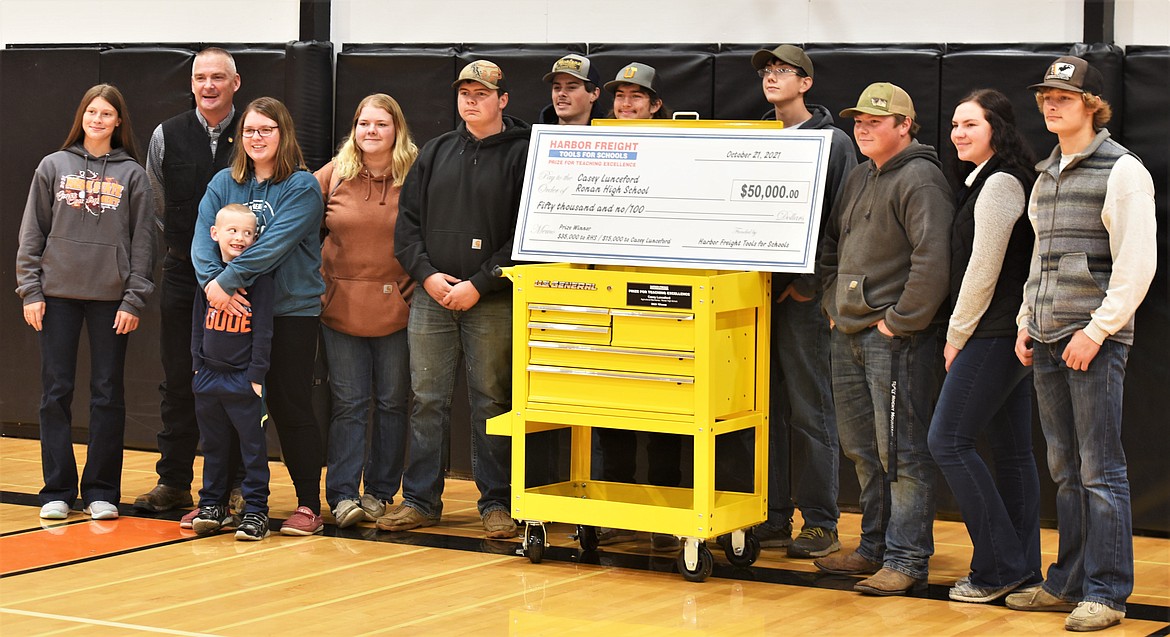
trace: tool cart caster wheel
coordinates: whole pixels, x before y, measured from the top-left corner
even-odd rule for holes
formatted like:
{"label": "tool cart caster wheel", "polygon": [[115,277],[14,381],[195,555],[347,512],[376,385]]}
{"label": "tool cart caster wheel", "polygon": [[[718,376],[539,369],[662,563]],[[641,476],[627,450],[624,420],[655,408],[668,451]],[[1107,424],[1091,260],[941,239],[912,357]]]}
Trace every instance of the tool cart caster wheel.
{"label": "tool cart caster wheel", "polygon": [[707,579],[712,573],[714,562],[712,554],[705,544],[700,544],[698,547],[696,564],[694,570],[688,568],[685,557],[686,553],[685,547],[680,552],[677,561],[679,571],[687,581],[696,582],[701,582]]}
{"label": "tool cart caster wheel", "polygon": [[545,547],[546,533],[543,525],[526,525],[526,530],[525,553],[532,564],[539,564],[542,560]]}
{"label": "tool cart caster wheel", "polygon": [[578,525],[577,530],[577,537],[583,551],[595,551],[599,545],[599,541],[596,527],[588,525]]}
{"label": "tool cart caster wheel", "polygon": [[737,554],[730,537],[727,537],[723,545],[725,555],[729,563],[737,567],[748,567],[755,563],[761,552],[761,547],[758,539],[752,532],[746,531],[744,538],[744,545],[741,553]]}

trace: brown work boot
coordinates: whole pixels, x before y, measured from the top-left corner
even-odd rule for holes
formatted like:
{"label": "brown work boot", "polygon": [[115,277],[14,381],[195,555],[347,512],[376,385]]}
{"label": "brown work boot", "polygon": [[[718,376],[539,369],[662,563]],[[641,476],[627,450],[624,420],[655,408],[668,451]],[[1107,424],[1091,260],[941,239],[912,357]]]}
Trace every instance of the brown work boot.
{"label": "brown work boot", "polygon": [[903,595],[910,591],[917,586],[924,584],[926,580],[918,580],[908,575],[890,568],[883,568],[874,575],[859,582],[854,586],[854,590],[864,594],[883,596]]}
{"label": "brown work boot", "polygon": [[485,537],[491,539],[504,539],[516,537],[518,533],[517,527],[514,521],[506,511],[502,509],[493,509],[484,514],[482,519],[485,530]]}
{"label": "brown work boot", "polygon": [[407,505],[401,505],[376,521],[376,526],[379,530],[390,531],[401,531],[431,526],[438,522],[438,518],[432,518],[425,515],[419,510]]}
{"label": "brown work boot", "polygon": [[189,489],[176,488],[161,484],[157,484],[152,490],[136,497],[133,507],[153,512],[162,512],[178,508],[189,508],[195,505]]}
{"label": "brown work boot", "polygon": [[881,562],[873,562],[863,557],[856,550],[846,554],[831,555],[815,560],[814,564],[817,568],[826,573],[846,575],[871,574],[878,572],[882,567]]}

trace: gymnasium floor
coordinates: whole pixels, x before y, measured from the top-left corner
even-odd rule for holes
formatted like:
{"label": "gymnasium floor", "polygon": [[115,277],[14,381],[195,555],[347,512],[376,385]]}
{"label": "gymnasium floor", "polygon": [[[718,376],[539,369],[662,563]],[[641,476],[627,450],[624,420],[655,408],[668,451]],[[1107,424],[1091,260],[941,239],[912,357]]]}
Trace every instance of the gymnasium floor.
{"label": "gymnasium floor", "polygon": [[[954,603],[946,599],[946,587],[965,572],[971,549],[963,526],[953,522],[935,523],[936,550],[928,589],[915,597],[868,598],[850,591],[857,578],[820,575],[808,560],[791,560],[768,548],[754,566],[746,569],[731,567],[717,549],[714,576],[702,583],[689,583],[674,571],[674,554],[653,554],[646,539],[605,547],[584,563],[569,526],[554,524],[549,529],[550,546],[541,565],[515,554],[520,542],[483,540],[471,481],[448,480],[443,523],[420,531],[384,534],[367,522],[343,531],[328,524],[325,534],[304,539],[274,535],[259,543],[237,542],[229,535],[200,538],[178,528],[179,511],[152,517],[132,511],[128,503],[154,484],[154,453],[126,451],[121,519],[93,522],[77,511],[60,523],[38,519],[39,449],[37,441],[0,438],[0,633],[4,635],[324,635],[738,635],[1021,635],[1062,633],[1064,614],[1013,612],[1001,606]],[[1135,539],[1136,584],[1127,619],[1104,635],[1170,634],[1170,540],[1139,537]],[[286,517],[295,503],[285,468],[272,464],[272,517]],[[845,551],[857,545],[859,515],[843,514],[840,531]],[[1056,547],[1055,531],[1045,530],[1042,540],[1047,561]],[[76,447],[79,463],[84,461],[84,447]]]}

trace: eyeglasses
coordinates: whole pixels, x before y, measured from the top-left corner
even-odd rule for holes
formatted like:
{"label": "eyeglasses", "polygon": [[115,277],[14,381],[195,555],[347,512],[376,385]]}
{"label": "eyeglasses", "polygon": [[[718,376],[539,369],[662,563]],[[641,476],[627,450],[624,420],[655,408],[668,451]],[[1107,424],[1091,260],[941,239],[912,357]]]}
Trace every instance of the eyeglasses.
{"label": "eyeglasses", "polygon": [[775,67],[773,68],[762,68],[757,71],[760,78],[765,78],[770,75],[774,75],[778,78],[784,74],[802,75],[802,71],[798,69],[783,67]]}
{"label": "eyeglasses", "polygon": [[255,136],[258,136],[262,138],[266,138],[272,136],[279,127],[274,125],[273,127],[255,128],[244,128],[241,132],[242,137],[247,138],[251,138]]}

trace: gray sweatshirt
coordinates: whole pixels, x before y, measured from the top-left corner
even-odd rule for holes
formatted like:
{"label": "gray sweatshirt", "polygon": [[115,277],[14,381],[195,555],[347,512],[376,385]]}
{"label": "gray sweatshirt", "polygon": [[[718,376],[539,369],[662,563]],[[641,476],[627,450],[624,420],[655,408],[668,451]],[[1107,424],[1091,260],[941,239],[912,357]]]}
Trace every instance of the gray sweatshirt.
{"label": "gray sweatshirt", "polygon": [[934,148],[914,142],[878,169],[871,160],[859,165],[850,173],[826,228],[818,270],[825,284],[824,309],[842,333],[854,334],[884,319],[888,328],[897,336],[912,335],[945,318],[937,312],[949,294],[950,233],[955,207],[950,189],[942,173]]}
{"label": "gray sweatshirt", "polygon": [[116,148],[105,156],[95,157],[88,154],[81,143],[46,156],[35,171],[20,229],[16,263],[17,291],[25,305],[44,300],[46,296],[81,300],[122,301],[119,309],[140,317],[148,297],[154,289],[153,274],[155,243],[151,190],[145,170],[124,149]]}

